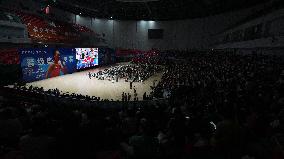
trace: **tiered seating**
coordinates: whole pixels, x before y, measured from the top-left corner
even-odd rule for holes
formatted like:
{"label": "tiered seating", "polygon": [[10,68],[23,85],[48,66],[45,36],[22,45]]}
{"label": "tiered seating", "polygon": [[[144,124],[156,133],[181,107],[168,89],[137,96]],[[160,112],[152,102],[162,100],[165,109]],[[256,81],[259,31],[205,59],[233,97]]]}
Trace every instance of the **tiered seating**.
{"label": "tiered seating", "polygon": [[14,49],[9,49],[1,50],[0,53],[0,63],[5,64],[18,64],[20,63],[20,59],[19,55],[17,51],[17,49],[12,48]]}
{"label": "tiered seating", "polygon": [[27,36],[25,29],[25,25],[21,24],[20,18],[14,14],[6,10],[0,8],[0,30],[0,42],[17,43],[20,41],[22,42],[26,42],[28,41]]}
{"label": "tiered seating", "polygon": [[51,41],[51,40],[55,42],[59,42],[59,38],[56,33],[55,29],[49,26],[49,25],[45,20],[40,17],[25,13],[23,13],[19,12],[18,15],[22,20],[23,23],[26,24],[28,31],[29,34],[33,41],[38,41],[47,42]]}
{"label": "tiered seating", "polygon": [[4,11],[0,9],[0,20],[5,21],[15,22],[19,23],[20,21],[20,19],[16,16],[15,15]]}
{"label": "tiered seating", "polygon": [[76,31],[86,33],[94,33],[91,29],[87,28],[87,27],[76,24],[73,24],[73,27]]}
{"label": "tiered seating", "polygon": [[142,53],[142,51],[133,49],[117,49],[116,52],[116,56],[134,56]]}
{"label": "tiered seating", "polygon": [[146,52],[141,52],[141,53],[136,55],[132,60],[132,62],[137,63],[159,63],[158,56],[159,58],[159,51],[155,50],[150,50]]}
{"label": "tiered seating", "polygon": [[50,43],[74,43],[79,41],[80,39],[80,33],[84,32],[93,33],[93,31],[86,27],[75,24],[63,23],[65,22],[51,21],[45,20],[45,19],[36,15],[28,14],[29,13],[18,12],[17,15],[21,18],[23,23],[27,25],[28,30],[29,34],[33,41],[47,42]]}

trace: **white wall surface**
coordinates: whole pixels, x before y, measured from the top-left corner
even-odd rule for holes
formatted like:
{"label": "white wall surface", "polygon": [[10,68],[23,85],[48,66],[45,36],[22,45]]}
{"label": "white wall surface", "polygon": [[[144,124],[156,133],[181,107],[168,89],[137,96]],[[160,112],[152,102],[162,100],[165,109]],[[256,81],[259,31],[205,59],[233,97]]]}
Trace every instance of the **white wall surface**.
{"label": "white wall surface", "polygon": [[[255,9],[247,9],[241,11],[212,16],[204,18],[170,21],[125,21],[105,19],[90,18],[82,16],[77,15],[75,23],[89,27],[97,33],[101,35],[106,35],[101,37],[106,38],[106,45],[110,47],[117,48],[128,48],[133,49],[148,50],[152,48],[167,49],[194,49],[192,48],[201,49],[206,49],[210,47],[216,40],[216,36],[214,36],[234,24],[251,14]],[[148,29],[164,29],[164,39],[148,39]]]}

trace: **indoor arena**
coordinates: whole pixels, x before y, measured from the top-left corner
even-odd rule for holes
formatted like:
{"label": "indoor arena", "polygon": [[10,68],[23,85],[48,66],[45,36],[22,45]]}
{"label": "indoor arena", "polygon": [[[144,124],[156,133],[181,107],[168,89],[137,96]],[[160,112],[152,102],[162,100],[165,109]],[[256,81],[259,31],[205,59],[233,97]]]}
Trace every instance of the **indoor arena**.
{"label": "indoor arena", "polygon": [[177,159],[284,159],[284,5],[283,0],[0,0],[0,159]]}

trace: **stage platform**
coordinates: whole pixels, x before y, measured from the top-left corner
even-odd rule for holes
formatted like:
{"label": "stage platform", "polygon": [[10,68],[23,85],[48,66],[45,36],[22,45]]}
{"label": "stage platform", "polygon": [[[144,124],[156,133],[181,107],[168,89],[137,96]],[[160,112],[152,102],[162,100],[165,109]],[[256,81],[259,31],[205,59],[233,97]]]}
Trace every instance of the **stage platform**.
{"label": "stage platform", "polygon": [[[118,100],[121,101],[123,92],[131,94],[131,100],[133,100],[134,94],[133,89],[130,89],[130,82],[125,82],[122,78],[117,82],[112,83],[111,81],[107,80],[99,80],[95,78],[90,79],[88,74],[89,72],[94,73],[104,69],[111,66],[105,66],[107,67],[102,67],[66,75],[29,83],[25,84],[28,86],[33,85],[31,86],[43,87],[45,90],[58,88],[63,93],[67,93],[71,94],[73,93],[85,95],[101,97],[101,99],[107,99],[111,100],[112,99],[116,101]],[[147,92],[148,96],[151,91],[151,86],[153,86],[153,81],[156,80],[156,85],[160,81],[162,76],[162,71],[152,76],[142,83],[138,82],[133,82],[133,86],[137,91],[138,99],[142,101],[144,92]],[[129,63],[121,63],[115,65],[124,65]]]}

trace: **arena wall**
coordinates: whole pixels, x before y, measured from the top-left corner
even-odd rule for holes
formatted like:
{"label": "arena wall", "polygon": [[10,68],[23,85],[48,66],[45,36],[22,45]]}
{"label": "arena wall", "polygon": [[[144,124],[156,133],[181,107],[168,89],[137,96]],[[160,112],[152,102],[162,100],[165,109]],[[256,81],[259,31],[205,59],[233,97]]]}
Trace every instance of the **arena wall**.
{"label": "arena wall", "polygon": [[[258,6],[251,9],[247,9],[235,12],[231,12],[223,14],[211,16],[209,17],[184,20],[166,21],[147,21],[143,20],[137,21],[126,21],[107,19],[91,18],[64,12],[64,16],[66,21],[86,26],[92,29],[99,34],[101,38],[105,40],[95,44],[101,46],[103,45],[115,48],[124,48],[146,50],[153,48],[164,49],[209,49],[217,40],[215,35],[221,32],[252,14],[254,11],[258,10],[263,6]],[[164,29],[164,35],[163,39],[148,39],[148,29]],[[62,15],[60,9],[54,9],[50,11],[55,15]]]}
{"label": "arena wall", "polygon": [[[160,50],[169,49],[208,49],[213,47],[219,39],[215,36],[230,27],[232,27],[255,12],[264,8],[265,4],[255,6],[255,7],[232,12],[225,13],[208,17],[184,20],[164,21],[150,21],[146,20],[132,21],[126,21],[107,19],[101,19],[94,17],[87,17],[82,15],[78,15],[53,7],[50,8],[50,15],[57,19],[71,23],[76,23],[90,28],[96,32],[101,40],[97,41],[94,41],[93,45],[98,46],[106,46],[114,48],[148,50],[152,48],[162,49]],[[25,7],[32,6],[31,8],[27,8],[30,12],[40,10],[40,5],[32,0],[28,0],[23,3],[18,0],[3,0],[1,4],[9,8],[13,8],[16,6],[20,6]],[[161,39],[148,39],[148,29],[164,29],[164,37]]]}

